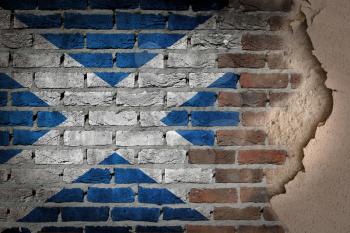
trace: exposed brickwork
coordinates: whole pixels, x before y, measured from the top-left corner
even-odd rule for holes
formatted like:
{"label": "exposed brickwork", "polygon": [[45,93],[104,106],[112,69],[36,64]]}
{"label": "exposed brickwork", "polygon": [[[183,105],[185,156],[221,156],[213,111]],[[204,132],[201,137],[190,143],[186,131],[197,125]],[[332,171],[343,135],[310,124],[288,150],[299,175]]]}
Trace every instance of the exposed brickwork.
{"label": "exposed brickwork", "polygon": [[270,111],[285,106],[286,98],[296,91],[302,81],[300,74],[290,68],[282,31],[289,30],[287,11],[291,10],[291,1],[223,0],[214,1],[184,0],[73,0],[1,0],[0,6],[0,232],[47,233],[61,232],[82,233],[120,232],[125,233],[176,232],[199,233],[280,233],[284,232],[268,203],[270,199],[269,186],[269,175],[286,161],[287,153],[269,141],[265,126]]}

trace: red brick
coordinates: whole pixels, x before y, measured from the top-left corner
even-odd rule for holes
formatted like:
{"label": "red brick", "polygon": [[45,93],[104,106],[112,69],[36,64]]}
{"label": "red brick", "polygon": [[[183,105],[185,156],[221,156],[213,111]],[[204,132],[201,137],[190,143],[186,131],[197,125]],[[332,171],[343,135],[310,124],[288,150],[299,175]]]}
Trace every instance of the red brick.
{"label": "red brick", "polygon": [[192,164],[231,164],[235,163],[236,152],[232,150],[225,150],[205,149],[190,149],[188,153],[189,163]]}
{"label": "red brick", "polygon": [[280,53],[270,53],[269,55],[268,53],[267,59],[268,67],[271,69],[287,69],[289,68],[287,60],[287,58],[284,54]]}
{"label": "red brick", "polygon": [[301,75],[299,74],[292,74],[291,77],[291,81],[290,79],[291,84],[291,88],[294,89],[298,88],[300,86],[301,82]]}
{"label": "red brick", "polygon": [[270,93],[269,97],[270,105],[273,107],[284,107],[288,105],[288,99],[290,98],[291,94],[292,93],[279,92],[277,93]]}
{"label": "red brick", "polygon": [[263,68],[265,67],[266,59],[266,55],[262,54],[235,54],[229,53],[231,54],[219,54],[218,61],[219,68]]}
{"label": "red brick", "polygon": [[190,202],[195,203],[236,203],[238,199],[237,192],[237,190],[233,188],[228,188],[230,189],[191,189],[190,193],[189,194],[189,198]]}
{"label": "red brick", "polygon": [[279,220],[278,217],[274,211],[271,207],[264,207],[263,212],[263,216],[266,221],[277,221]]}
{"label": "red brick", "polygon": [[260,203],[264,203],[269,202],[270,197],[268,192],[266,188],[262,187],[242,187],[240,190],[240,194],[241,202],[245,203],[247,202]]}
{"label": "red brick", "polygon": [[241,73],[240,81],[239,81],[242,88],[286,88],[288,85],[289,80],[288,79],[288,74],[261,74],[243,73],[242,75]]}
{"label": "red brick", "polygon": [[243,112],[242,115],[242,125],[245,126],[261,126],[266,125],[267,117],[267,113],[265,112]]}
{"label": "red brick", "polygon": [[186,230],[187,228],[187,233],[235,233],[235,227],[233,226],[206,226],[208,225],[203,226],[187,225]]}
{"label": "red brick", "polygon": [[273,0],[239,0],[240,4],[244,7],[244,10],[249,11],[290,11],[291,9],[292,1],[290,0],[277,0],[279,1]]}
{"label": "red brick", "polygon": [[244,151],[240,151],[238,160],[239,164],[283,164],[285,161],[287,155],[286,151],[280,150],[246,150]]}
{"label": "red brick", "polygon": [[249,91],[245,92],[238,93],[226,92],[221,92],[219,93],[218,102],[220,107],[265,107],[268,100],[267,96],[265,92],[258,92]]}
{"label": "red brick", "polygon": [[262,170],[258,169],[216,169],[215,176],[217,184],[218,183],[258,183],[262,181],[264,174]]}
{"label": "red brick", "polygon": [[259,51],[266,50],[282,50],[284,47],[283,41],[282,37],[281,37],[277,35],[255,34],[244,34],[242,37],[241,44],[242,42],[242,48],[245,50]]}
{"label": "red brick", "polygon": [[217,144],[221,146],[236,146],[255,145],[263,145],[265,144],[266,134],[264,131],[260,130],[220,130],[218,131],[217,132]]}
{"label": "red brick", "polygon": [[285,233],[283,227],[279,226],[240,226],[238,230],[238,233]]}
{"label": "red brick", "polygon": [[276,31],[287,30],[290,28],[290,21],[288,17],[284,16],[272,16],[268,19],[268,23],[270,27],[271,32],[272,31]]}
{"label": "red brick", "polygon": [[214,219],[217,220],[256,220],[260,219],[261,215],[260,208],[254,207],[239,208],[221,207],[215,207],[214,210]]}

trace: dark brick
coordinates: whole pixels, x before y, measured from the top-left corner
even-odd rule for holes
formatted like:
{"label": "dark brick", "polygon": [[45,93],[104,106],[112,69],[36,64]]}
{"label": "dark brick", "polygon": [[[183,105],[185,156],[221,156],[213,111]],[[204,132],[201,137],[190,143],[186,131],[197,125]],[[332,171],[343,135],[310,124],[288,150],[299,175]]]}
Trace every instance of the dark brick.
{"label": "dark brick", "polygon": [[87,36],[86,40],[87,48],[92,49],[114,49],[112,48],[119,49],[130,49],[134,47],[135,41],[135,35],[133,34],[94,34],[88,33]]}
{"label": "dark brick", "polygon": [[26,13],[19,13],[15,14],[15,16],[18,20],[25,24],[28,28],[35,28],[42,29],[53,28],[57,28],[61,27],[61,15],[59,14],[52,14],[38,15]]}
{"label": "dark brick", "polygon": [[291,82],[291,87],[292,89],[296,89],[296,88],[300,87],[302,79],[301,81],[301,75],[299,74],[292,74],[291,77],[290,84]]}
{"label": "dark brick", "polygon": [[229,2],[228,0],[214,0],[216,1],[208,0],[191,0],[192,10],[195,11],[207,11],[216,10],[220,10],[227,6],[228,6]]}
{"label": "dark brick", "polygon": [[239,112],[231,112],[225,111],[227,112],[219,111],[192,111],[191,116],[192,127],[193,126],[201,126],[205,127],[216,126],[236,126],[240,123],[239,116]]}
{"label": "dark brick", "polygon": [[47,202],[61,203],[68,202],[83,202],[84,196],[84,191],[78,188],[74,188],[72,189],[64,189],[59,192],[53,196],[48,199]]}
{"label": "dark brick", "polygon": [[284,45],[282,37],[277,35],[256,34],[244,34],[241,41],[242,45],[242,49],[247,50],[259,51],[266,50],[282,50],[284,47]]}
{"label": "dark brick", "polygon": [[240,151],[239,154],[238,162],[241,164],[282,164],[284,163],[287,156],[287,155],[286,151],[280,150],[246,150],[244,151]]}
{"label": "dark brick", "polygon": [[268,100],[266,93],[262,92],[253,92],[249,91],[247,92],[236,93],[228,92],[220,92],[219,95],[218,99],[218,103],[220,107],[265,107]]}
{"label": "dark brick", "polygon": [[197,16],[191,17],[193,16],[179,15],[171,14],[169,17],[168,26],[169,30],[192,30],[196,28],[199,25],[207,21],[211,16]]}
{"label": "dark brick", "polygon": [[292,4],[292,0],[277,0],[279,1],[273,0],[239,0],[241,5],[243,5],[244,9],[248,11],[290,11],[291,9]]}
{"label": "dark brick", "polygon": [[288,105],[288,101],[291,96],[292,96],[292,93],[278,92],[274,92],[269,94],[270,105],[273,107],[286,107]]}
{"label": "dark brick", "polygon": [[256,145],[263,145],[265,144],[266,134],[264,131],[260,130],[220,130],[218,131],[217,132],[217,144],[221,146],[237,146]]}
{"label": "dark brick", "polygon": [[198,225],[187,225],[187,233],[235,233],[235,227],[233,226],[220,226]]}
{"label": "dark brick", "polygon": [[205,217],[200,213],[196,210],[189,208],[172,208],[167,207],[163,208],[163,219],[166,220],[170,220],[189,221],[200,221],[207,220],[207,218]]}
{"label": "dark brick", "polygon": [[272,16],[268,19],[268,23],[270,26],[270,30],[273,31],[284,30],[288,30],[290,27],[289,22],[290,24],[290,19],[288,17],[284,16]]}
{"label": "dark brick", "polygon": [[84,35],[79,33],[69,34],[56,34],[50,33],[48,34],[39,34],[42,36],[55,46],[60,49],[80,49],[84,48]]}
{"label": "dark brick", "polygon": [[190,193],[189,194],[189,201],[193,203],[236,203],[238,198],[236,189],[233,188],[229,189],[222,189],[219,188],[215,189],[191,189]]}
{"label": "dark brick", "polygon": [[134,221],[135,221],[157,222],[159,220],[160,214],[160,209],[156,208],[152,208],[134,207],[116,207],[112,209],[112,211],[111,216],[113,221],[129,221],[127,220]]}
{"label": "dark brick", "polygon": [[69,56],[81,64],[85,67],[90,68],[109,68],[113,67],[113,58],[112,54],[108,53],[70,53]]}
{"label": "dark brick", "polygon": [[[9,145],[10,135],[8,131],[0,131],[0,146],[5,146]],[[1,117],[1,112],[0,115]]]}
{"label": "dark brick", "polygon": [[86,9],[87,5],[87,0],[38,0],[38,3],[39,9],[55,10],[56,9]]}
{"label": "dark brick", "polygon": [[166,17],[160,14],[143,14],[135,13],[117,12],[116,17],[117,29],[127,30],[138,29],[164,29],[166,24]]}
{"label": "dark brick", "polygon": [[41,233],[83,233],[83,228],[69,227],[44,227],[38,232]]}
{"label": "dark brick", "polygon": [[109,169],[95,168],[93,168],[75,180],[74,183],[80,183],[99,184],[109,184],[111,179],[111,175]]}
{"label": "dark brick", "polygon": [[109,207],[64,207],[62,208],[61,209],[62,221],[64,222],[79,221],[87,221],[92,222],[103,221],[107,221],[109,216]]}
{"label": "dark brick", "polygon": [[184,231],[184,229],[180,226],[159,226],[161,227],[153,226],[137,226],[136,228],[136,232],[139,233],[183,233]]}
{"label": "dark brick", "polygon": [[7,104],[8,99],[7,94],[7,92],[0,92],[0,106],[6,106]]}
{"label": "dark brick", "polygon": [[236,152],[231,150],[225,150],[205,149],[190,149],[188,153],[189,163],[194,164],[231,164],[235,163],[235,156]]}
{"label": "dark brick", "polygon": [[64,22],[64,27],[68,29],[75,29],[73,28],[80,29],[109,29],[113,28],[113,15],[111,14],[97,14],[77,13],[65,13],[64,16],[65,17]]}
{"label": "dark brick", "polygon": [[269,55],[268,53],[267,59],[268,67],[271,69],[288,69],[289,67],[287,60],[287,58],[285,54],[279,53],[270,53]]}
{"label": "dark brick", "polygon": [[263,212],[263,216],[266,221],[277,221],[279,220],[277,215],[272,208],[273,207],[266,206],[268,207],[264,207]]}
{"label": "dark brick", "polygon": [[141,9],[148,10],[186,10],[188,9],[190,4],[190,0],[171,0],[173,1],[165,0],[141,0]]}
{"label": "dark brick", "polygon": [[264,174],[262,170],[258,169],[216,169],[215,174],[215,178],[217,183],[258,183],[262,181]]}
{"label": "dark brick", "polygon": [[155,49],[166,48],[174,44],[179,40],[185,36],[184,34],[171,34],[157,33],[154,33],[150,34],[139,34],[138,39],[138,46],[139,48],[150,49]]}
{"label": "dark brick", "polygon": [[33,126],[33,112],[29,111],[0,111],[0,125],[3,126]]}
{"label": "dark brick", "polygon": [[238,230],[238,233],[285,233],[283,227],[279,226],[240,226]]}
{"label": "dark brick", "polygon": [[36,207],[38,208],[35,208],[28,214],[23,218],[18,221],[21,222],[31,222],[35,223],[40,222],[57,222],[59,213],[59,208],[40,207]]}
{"label": "dark brick", "polygon": [[243,73],[241,76],[240,80],[240,84],[242,88],[286,88],[288,85],[288,74],[262,74]]}
{"label": "dark brick", "polygon": [[85,229],[85,233],[130,233],[131,231],[131,227],[124,227],[120,226],[116,227],[104,226],[87,226]]}
{"label": "dark brick", "polygon": [[87,200],[90,202],[99,203],[129,203],[134,202],[134,193],[132,189],[130,188],[98,188],[90,187],[88,190],[87,196]]}
{"label": "dark brick", "polygon": [[266,124],[267,118],[267,113],[265,112],[243,112],[242,115],[242,122],[243,126],[262,126]]}
{"label": "dark brick", "polygon": [[91,8],[96,9],[134,9],[138,8],[140,4],[140,0],[102,0],[104,1],[98,0],[89,0],[90,6]]}
{"label": "dark brick", "polygon": [[260,208],[256,207],[237,208],[225,207],[215,207],[214,210],[214,219],[217,220],[257,220],[261,218]]}
{"label": "dark brick", "polygon": [[219,68],[263,68],[265,67],[266,59],[266,55],[262,54],[238,54],[228,53],[226,54],[219,54],[218,60],[218,64]]}
{"label": "dark brick", "polygon": [[270,200],[270,196],[266,188],[262,187],[253,187],[249,188],[243,187],[240,190],[240,194],[241,202],[245,203],[246,202],[261,203],[265,203],[269,201]]}
{"label": "dark brick", "polygon": [[35,9],[37,6],[37,0],[1,0],[0,3],[0,7],[5,9],[14,10],[28,10]]}
{"label": "dark brick", "polygon": [[14,130],[13,137],[13,144],[16,145],[31,145],[34,143],[41,137],[49,132],[48,130],[33,131],[27,130]]}

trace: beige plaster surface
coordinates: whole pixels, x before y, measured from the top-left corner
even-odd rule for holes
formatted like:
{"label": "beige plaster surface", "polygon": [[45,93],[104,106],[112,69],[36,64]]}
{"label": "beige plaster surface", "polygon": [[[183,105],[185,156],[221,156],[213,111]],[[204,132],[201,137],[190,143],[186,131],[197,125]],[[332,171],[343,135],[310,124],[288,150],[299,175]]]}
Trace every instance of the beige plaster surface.
{"label": "beige plaster surface", "polygon": [[333,90],[333,110],[325,125],[318,128],[315,136],[304,149],[304,157],[303,161],[304,171],[298,173],[296,177],[286,185],[286,193],[274,197],[271,202],[273,208],[291,233],[350,233],[350,227],[350,0],[309,0],[304,2],[302,10],[306,15],[308,20],[308,32],[314,48],[314,54],[318,59],[327,73],[326,86]]}

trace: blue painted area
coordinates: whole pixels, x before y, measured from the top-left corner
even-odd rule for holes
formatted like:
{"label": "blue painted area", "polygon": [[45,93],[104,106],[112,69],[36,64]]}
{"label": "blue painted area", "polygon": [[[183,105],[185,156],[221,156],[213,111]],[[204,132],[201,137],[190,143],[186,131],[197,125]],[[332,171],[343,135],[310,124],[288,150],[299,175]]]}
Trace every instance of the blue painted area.
{"label": "blue painted area", "polygon": [[210,88],[232,88],[236,89],[237,83],[239,79],[239,75],[238,75],[234,73],[226,73],[226,74],[219,78],[214,82],[207,87]]}
{"label": "blue painted area", "polygon": [[111,175],[109,169],[91,168],[89,171],[82,175],[73,182],[74,183],[82,183],[101,184],[109,184],[111,179]]}
{"label": "blue painted area", "polygon": [[164,226],[160,227],[154,226],[137,226],[136,229],[136,233],[183,233],[184,231],[184,229],[180,226]]}
{"label": "blue painted area", "polygon": [[167,207],[163,208],[163,219],[166,220],[171,220],[190,221],[200,221],[209,220],[200,213],[197,210],[189,208],[170,208]]}
{"label": "blue painted area", "polygon": [[99,203],[130,203],[134,202],[134,193],[132,189],[130,188],[98,188],[90,187],[88,190],[87,196],[87,200],[90,202]]}
{"label": "blue painted area", "polygon": [[5,9],[14,10],[26,10],[35,9],[37,5],[37,0],[1,0],[0,3],[0,7]]}
{"label": "blue painted area", "polygon": [[162,205],[163,204],[180,204],[184,203],[181,199],[172,193],[167,189],[148,188],[140,187],[139,188],[138,197],[138,201],[141,203],[146,203]]}
{"label": "blue painted area", "polygon": [[229,1],[227,0],[214,0],[216,1],[208,0],[191,0],[192,8],[193,11],[203,11],[218,10],[222,9],[227,6]]}
{"label": "blue painted area", "polygon": [[179,40],[185,36],[184,34],[169,34],[157,33],[154,33],[150,34],[139,34],[138,39],[138,44],[139,48],[148,49],[157,49],[166,48],[174,44]]}
{"label": "blue painted area", "polygon": [[132,207],[116,207],[112,209],[112,211],[111,216],[113,221],[128,221],[126,220],[135,221],[136,221],[157,222],[160,216],[160,209],[156,208],[152,208]]}
{"label": "blue painted area", "polygon": [[83,228],[69,227],[45,227],[40,230],[40,233],[83,233]]}
{"label": "blue painted area", "polygon": [[36,15],[35,14],[23,13],[22,13],[18,13],[14,15],[18,20],[25,24],[28,28],[36,28],[40,29],[53,28],[59,28],[61,25],[61,15],[59,14]]}
{"label": "blue painted area", "polygon": [[135,9],[139,7],[139,4],[140,0],[102,0],[104,1],[98,0],[90,0],[90,7],[94,9]]}
{"label": "blue painted area", "polygon": [[92,34],[88,33],[87,36],[87,48],[94,49],[110,49],[114,48],[118,49],[130,49],[134,47],[135,41],[135,35],[133,34]]}
{"label": "blue painted area", "polygon": [[112,29],[113,27],[113,15],[111,14],[90,14],[70,13],[65,13],[64,15],[65,19],[64,23],[64,27],[68,29],[75,29],[73,28],[80,29]]}
{"label": "blue painted area", "polygon": [[49,106],[49,105],[34,94],[32,92],[28,91],[25,91],[21,92],[17,92],[11,93],[12,99],[12,105],[15,106],[20,106],[39,107],[45,107]]}
{"label": "blue painted area", "polygon": [[42,207],[38,207],[34,209],[30,212],[30,213],[23,218],[17,221],[22,222],[34,222],[32,223],[39,222],[57,222],[59,213],[59,208],[52,208]]}
{"label": "blue painted area", "polygon": [[0,164],[3,164],[7,162],[12,158],[19,154],[23,150],[17,149],[10,149],[8,150],[0,150]]}
{"label": "blue painted area", "polygon": [[139,53],[118,53],[116,56],[117,62],[116,60],[117,67],[124,68],[139,68],[144,65],[158,55],[159,54],[154,53],[143,52]]}
{"label": "blue painted area", "polygon": [[38,112],[37,119],[37,123],[38,127],[55,127],[62,123],[67,119],[62,113],[58,112]]}
{"label": "blue painted area", "polygon": [[171,111],[171,112],[167,114],[167,116],[162,119],[161,122],[168,126],[187,126],[188,124],[188,112],[186,111]]}
{"label": "blue painted area", "polygon": [[61,210],[62,221],[64,222],[79,221],[88,221],[90,222],[105,221],[108,219],[109,215],[109,207],[62,207]]}
{"label": "blue painted area", "polygon": [[115,73],[107,72],[96,72],[95,75],[96,75],[107,83],[111,86],[113,87],[117,85],[120,82],[129,76],[130,73],[122,72]]}
{"label": "blue painted area", "polygon": [[216,126],[236,126],[240,123],[239,117],[239,113],[237,112],[233,112],[207,111],[193,111],[191,114],[191,118],[192,126],[201,126],[205,127]]}
{"label": "blue painted area", "polygon": [[202,24],[212,17],[213,16],[196,16],[194,17],[182,15],[172,14],[169,16],[168,26],[169,30],[192,30],[194,29],[201,24]]}
{"label": "blue painted area", "polygon": [[129,161],[128,161],[120,155],[116,153],[114,153],[110,155],[105,159],[101,162],[98,164],[103,165],[108,165],[125,164],[130,164]]}
{"label": "blue painted area", "polygon": [[121,226],[117,227],[99,226],[87,226],[85,229],[85,233],[127,233],[131,232],[131,227],[123,227]]}
{"label": "blue painted area", "polygon": [[[0,131],[0,146],[5,146],[9,145],[9,142],[10,136],[8,131]],[[1,162],[1,158],[0,156],[0,160]]]}
{"label": "blue painted area", "polygon": [[86,9],[87,5],[87,1],[85,0],[38,0],[38,3],[39,9],[55,10],[56,9]]}
{"label": "blue painted area", "polygon": [[141,0],[141,9],[150,10],[186,10],[188,9],[190,4],[190,0],[171,0],[173,1],[165,0]]}
{"label": "blue painted area", "polygon": [[192,144],[198,146],[212,146],[214,145],[215,135],[214,131],[208,130],[177,130],[176,132]]}
{"label": "blue painted area", "polygon": [[116,184],[122,184],[141,183],[156,183],[156,181],[150,177],[141,170],[140,169],[124,168],[126,169],[120,168],[116,168],[115,171],[115,180]]}
{"label": "blue painted area", "polygon": [[0,108],[2,106],[6,106],[7,104],[8,99],[7,96],[7,92],[0,92]]}
{"label": "blue painted area", "polygon": [[29,229],[21,227],[22,228],[9,228],[3,229],[1,233],[31,233]]}
{"label": "blue painted area", "polygon": [[212,92],[199,92],[190,99],[181,105],[181,106],[186,107],[206,107],[213,106],[216,100],[216,93]]}
{"label": "blue painted area", "polygon": [[41,34],[43,37],[58,48],[61,49],[80,49],[84,48],[84,35],[79,33],[69,34],[56,34],[48,33],[46,34]]}
{"label": "blue painted area", "polygon": [[23,88],[23,86],[9,76],[8,74],[4,73],[0,73],[0,89],[10,89]]}
{"label": "blue painted area", "polygon": [[33,113],[30,111],[0,111],[0,125],[3,126],[33,126]]}
{"label": "blue painted area", "polygon": [[106,53],[70,53],[69,56],[87,68],[109,68],[113,67],[113,59],[112,54]]}
{"label": "blue painted area", "polygon": [[53,196],[49,198],[46,202],[62,203],[67,202],[83,202],[84,196],[84,191],[78,188],[74,188],[72,189],[64,189],[59,192]]}
{"label": "blue painted area", "polygon": [[13,137],[13,144],[16,145],[31,145],[35,143],[36,141],[50,131],[48,130],[35,131],[25,130],[14,130]]}
{"label": "blue painted area", "polygon": [[126,30],[137,29],[164,29],[166,24],[166,17],[162,15],[158,14],[159,15],[153,14],[143,14],[135,13],[117,12],[116,17],[117,30],[118,29]]}

